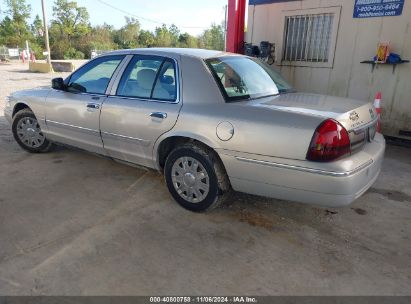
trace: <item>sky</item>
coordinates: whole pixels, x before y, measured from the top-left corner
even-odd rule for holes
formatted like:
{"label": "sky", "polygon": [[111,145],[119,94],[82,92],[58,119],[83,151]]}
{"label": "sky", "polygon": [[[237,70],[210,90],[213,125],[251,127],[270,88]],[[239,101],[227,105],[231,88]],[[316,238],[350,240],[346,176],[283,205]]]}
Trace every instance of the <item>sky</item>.
{"label": "sky", "polygon": [[[113,26],[118,29],[125,24],[125,20],[124,16],[135,17],[140,21],[142,29],[150,30],[154,30],[156,26],[160,26],[163,22],[169,25],[173,23],[179,27],[181,32],[187,32],[193,35],[199,35],[205,28],[209,27],[212,23],[219,24],[224,20],[224,7],[228,1],[222,0],[153,0],[76,0],[78,5],[86,7],[90,16],[90,23],[93,25],[103,24],[105,22]],[[25,0],[32,8],[32,20],[37,13],[42,17],[41,0]],[[52,17],[52,7],[55,0],[44,0],[46,4],[46,8],[49,21]],[[3,13],[0,18],[4,17]]]}

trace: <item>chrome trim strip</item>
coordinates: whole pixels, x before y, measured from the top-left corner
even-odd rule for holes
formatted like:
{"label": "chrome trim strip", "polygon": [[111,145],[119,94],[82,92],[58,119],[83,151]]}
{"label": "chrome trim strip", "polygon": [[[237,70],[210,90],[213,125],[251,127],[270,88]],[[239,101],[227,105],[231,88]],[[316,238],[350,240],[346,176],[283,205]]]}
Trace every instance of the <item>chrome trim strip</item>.
{"label": "chrome trim strip", "polygon": [[178,101],[169,101],[157,99],[141,98],[135,97],[131,97],[112,95],[107,96],[108,99],[113,99],[113,98],[117,99],[134,100],[151,102],[164,103],[173,104],[177,104],[180,102]]}
{"label": "chrome trim strip", "polygon": [[350,171],[341,172],[324,170],[305,167],[284,164],[265,161],[246,158],[235,156],[237,160],[245,162],[274,167],[299,171],[329,176],[338,177],[344,177],[352,175],[368,166],[373,163],[373,160],[371,159],[365,163],[358,167]]}
{"label": "chrome trim strip", "polygon": [[73,125],[59,122],[54,121],[50,120],[46,120],[46,124],[48,125],[52,125],[60,127],[67,127],[73,129],[85,131],[90,132],[88,133],[98,134],[101,132],[98,130],[91,129],[83,127]]}
{"label": "chrome trim strip", "polygon": [[126,136],[108,132],[103,132],[102,130],[102,135],[105,135],[117,138],[120,138],[126,140],[132,141],[136,141],[140,143],[144,146],[148,146],[150,143],[150,141],[138,138]]}
{"label": "chrome trim strip", "polygon": [[51,90],[55,92],[64,93],[66,93],[80,95],[100,97],[102,98],[107,96],[106,94],[102,93],[95,93],[79,92],[73,92],[58,90],[52,88]]}

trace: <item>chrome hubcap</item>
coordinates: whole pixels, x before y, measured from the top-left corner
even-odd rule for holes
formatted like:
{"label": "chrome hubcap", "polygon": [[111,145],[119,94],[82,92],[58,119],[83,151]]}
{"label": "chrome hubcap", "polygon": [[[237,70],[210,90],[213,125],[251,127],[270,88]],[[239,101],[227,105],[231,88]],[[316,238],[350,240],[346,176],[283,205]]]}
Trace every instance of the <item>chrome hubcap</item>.
{"label": "chrome hubcap", "polygon": [[209,177],[206,170],[200,162],[193,158],[189,157],[179,157],[174,163],[171,170],[172,178],[173,185],[178,194],[184,199],[192,203],[196,203],[200,202],[205,199],[209,191]]}
{"label": "chrome hubcap", "polygon": [[23,143],[29,147],[33,148],[37,148],[41,146],[45,141],[45,137],[41,130],[39,125],[36,119],[29,117],[21,118],[17,124],[17,134],[19,138]]}

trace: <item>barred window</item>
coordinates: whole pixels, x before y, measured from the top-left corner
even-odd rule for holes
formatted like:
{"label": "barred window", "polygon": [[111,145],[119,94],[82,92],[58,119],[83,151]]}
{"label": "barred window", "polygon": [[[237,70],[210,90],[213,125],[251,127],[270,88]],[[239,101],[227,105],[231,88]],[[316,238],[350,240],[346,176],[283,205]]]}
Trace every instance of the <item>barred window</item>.
{"label": "barred window", "polygon": [[285,23],[285,33],[283,55],[283,61],[287,61],[320,62],[325,63],[329,61],[331,42],[333,33],[334,13],[326,13],[324,14],[298,15],[294,16],[286,16]]}

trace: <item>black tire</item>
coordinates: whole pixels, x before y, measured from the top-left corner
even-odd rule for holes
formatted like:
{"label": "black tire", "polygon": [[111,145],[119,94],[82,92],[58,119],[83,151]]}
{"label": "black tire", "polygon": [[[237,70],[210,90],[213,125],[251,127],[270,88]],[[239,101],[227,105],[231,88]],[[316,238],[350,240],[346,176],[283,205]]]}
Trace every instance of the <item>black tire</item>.
{"label": "black tire", "polygon": [[18,124],[21,120],[25,118],[29,118],[37,123],[37,119],[34,114],[30,109],[26,108],[21,110],[17,112],[13,118],[12,127],[12,131],[14,138],[19,145],[25,150],[31,153],[42,153],[47,152],[51,150],[54,144],[45,138],[44,137],[44,141],[41,145],[34,147],[29,145],[29,143],[23,142],[20,137],[19,138],[17,127],[18,129]]}
{"label": "black tire", "polygon": [[[208,148],[194,143],[187,143],[179,147],[178,147],[171,151],[166,160],[164,171],[166,183],[169,190],[174,199],[184,208],[196,212],[201,212],[213,209],[217,207],[225,201],[229,195],[231,189],[228,177],[222,164],[215,152]],[[198,161],[207,172],[209,179],[209,190],[205,198],[198,202],[193,203],[183,198],[177,191],[173,183],[172,176],[172,168],[176,161],[182,157],[189,157]]]}

